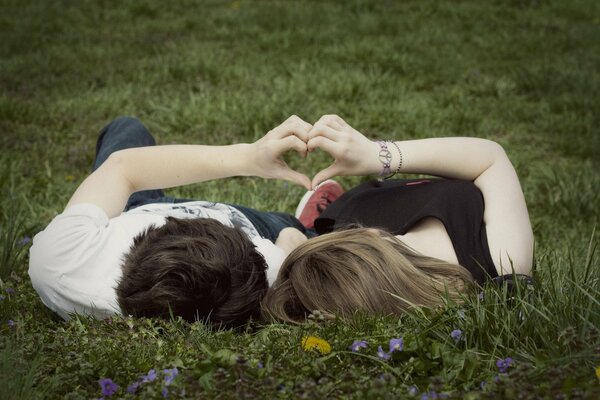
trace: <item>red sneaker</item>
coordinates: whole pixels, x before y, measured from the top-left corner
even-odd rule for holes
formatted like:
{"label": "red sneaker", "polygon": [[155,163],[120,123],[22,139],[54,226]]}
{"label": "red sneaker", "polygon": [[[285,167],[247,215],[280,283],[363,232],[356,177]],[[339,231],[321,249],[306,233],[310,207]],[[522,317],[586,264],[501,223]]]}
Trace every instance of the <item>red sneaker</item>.
{"label": "red sneaker", "polygon": [[305,227],[310,229],[314,228],[314,222],[319,215],[334,201],[343,194],[344,190],[342,186],[333,180],[326,180],[317,186],[315,190],[309,191],[303,196],[298,205],[296,210],[295,215]]}

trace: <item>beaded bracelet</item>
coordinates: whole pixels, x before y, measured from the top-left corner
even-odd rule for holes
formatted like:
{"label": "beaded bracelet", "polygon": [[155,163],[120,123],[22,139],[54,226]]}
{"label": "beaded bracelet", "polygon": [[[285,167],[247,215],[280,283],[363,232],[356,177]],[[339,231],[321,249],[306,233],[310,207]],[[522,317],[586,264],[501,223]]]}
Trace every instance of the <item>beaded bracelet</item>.
{"label": "beaded bracelet", "polygon": [[399,157],[399,162],[397,167],[393,174],[385,178],[386,179],[388,179],[396,175],[400,170],[402,166],[403,162],[403,156],[399,146],[398,145],[395,141],[391,141],[391,143],[395,146],[398,151]]}

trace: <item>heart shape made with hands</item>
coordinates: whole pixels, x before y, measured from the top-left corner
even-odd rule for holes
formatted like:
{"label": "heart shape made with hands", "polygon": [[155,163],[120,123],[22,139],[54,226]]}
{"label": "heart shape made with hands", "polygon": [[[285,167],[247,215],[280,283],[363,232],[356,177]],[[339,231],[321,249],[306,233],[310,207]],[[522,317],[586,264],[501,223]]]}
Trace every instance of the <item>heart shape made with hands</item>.
{"label": "heart shape made with hands", "polygon": [[[379,145],[367,138],[348,124],[339,115],[323,115],[313,126],[295,115],[289,118],[280,125],[268,133],[275,142],[277,158],[275,162],[276,171],[272,171],[272,177],[284,179],[300,184],[310,190],[314,189],[319,183],[339,175],[364,175],[377,172],[379,166],[378,158],[365,157],[365,154],[378,154]],[[323,150],[333,158],[333,162],[327,167],[317,172],[311,179],[302,173],[290,168],[280,157],[292,149],[304,158],[317,149]]]}

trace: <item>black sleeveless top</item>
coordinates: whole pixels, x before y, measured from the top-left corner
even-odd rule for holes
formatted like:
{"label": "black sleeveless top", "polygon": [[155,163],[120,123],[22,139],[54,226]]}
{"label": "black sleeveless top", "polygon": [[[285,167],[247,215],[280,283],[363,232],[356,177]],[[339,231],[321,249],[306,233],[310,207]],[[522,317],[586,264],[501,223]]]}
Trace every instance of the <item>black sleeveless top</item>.
{"label": "black sleeveless top", "polygon": [[484,202],[480,191],[471,181],[439,179],[409,179],[367,182],[348,191],[330,205],[325,210],[315,222],[315,229],[320,234],[327,233],[357,223],[366,227],[373,227],[385,229],[395,235],[404,235],[423,218],[434,217],[443,223],[452,243],[460,265],[469,270],[478,283],[483,283],[488,278],[494,278],[498,275],[490,254],[485,227],[483,222]]}

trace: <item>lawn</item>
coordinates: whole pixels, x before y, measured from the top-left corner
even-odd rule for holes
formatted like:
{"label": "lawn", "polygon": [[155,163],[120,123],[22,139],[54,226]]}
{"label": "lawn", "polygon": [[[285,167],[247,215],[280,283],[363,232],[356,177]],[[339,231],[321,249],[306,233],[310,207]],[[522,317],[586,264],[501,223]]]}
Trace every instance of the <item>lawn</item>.
{"label": "lawn", "polygon": [[[596,1],[511,0],[507,1],[203,1],[67,0],[57,2],[3,0],[0,4],[0,241],[0,399],[62,398],[110,398],[416,398],[597,398],[600,393],[600,267],[597,256],[600,188],[600,3]],[[536,241],[536,284],[533,290],[522,287],[514,299],[501,288],[486,287],[482,295],[435,310],[419,309],[400,318],[357,315],[349,321],[322,321],[318,312],[303,326],[254,322],[240,331],[212,331],[201,323],[123,318],[96,321],[81,317],[65,323],[45,308],[31,286],[27,273],[30,239],[64,208],[71,194],[89,172],[98,130],[120,114],[139,117],[162,143],[224,144],[255,140],[294,113],[310,122],[334,112],[370,137],[406,139],[458,135],[489,138],[503,145],[518,171],[528,204]],[[172,195],[248,205],[259,209],[292,212],[304,189],[285,182],[251,178],[235,178],[169,190]],[[289,164],[311,176],[332,161],[318,152],[305,160],[289,155]],[[388,360],[377,356],[379,345],[387,352],[390,340],[402,338],[403,344]],[[325,342],[313,350],[303,348],[303,337],[317,337]],[[341,178],[346,187],[359,182],[359,178]],[[365,341],[367,348],[351,349],[354,341]]]}

